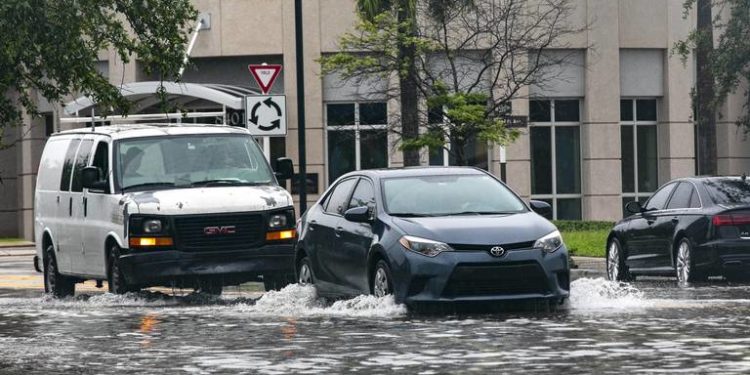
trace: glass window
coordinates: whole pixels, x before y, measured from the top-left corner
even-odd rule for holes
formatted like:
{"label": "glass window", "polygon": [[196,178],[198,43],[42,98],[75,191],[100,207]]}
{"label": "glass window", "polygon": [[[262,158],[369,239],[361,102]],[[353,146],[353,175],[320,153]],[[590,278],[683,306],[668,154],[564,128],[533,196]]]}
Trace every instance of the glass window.
{"label": "glass window", "polygon": [[326,106],[327,110],[327,123],[329,126],[344,125],[355,125],[355,106],[352,102],[347,104],[329,104]]}
{"label": "glass window", "polygon": [[657,104],[655,99],[640,99],[636,101],[636,121],[657,121]]}
{"label": "glass window", "polygon": [[73,139],[70,143],[67,150],[63,166],[62,171],[60,186],[60,191],[69,191],[71,182],[71,175],[73,171],[74,161],[77,149],[80,144],[81,140],[79,139]]}
{"label": "glass window", "polygon": [[328,170],[329,183],[334,181],[345,173],[361,169],[384,168],[388,166],[387,104],[383,102],[372,102],[368,103],[357,103],[343,104],[331,103],[327,104]]}
{"label": "glass window", "polygon": [[[92,163],[92,166],[99,168],[102,174],[101,175],[102,179],[109,182],[109,169],[108,146],[109,146],[107,142],[102,141],[97,144],[96,149]],[[105,193],[109,193],[108,187],[105,191]]]}
{"label": "glass window", "polygon": [[82,192],[83,188],[82,183],[82,176],[81,178],[82,171],[88,164],[89,159],[91,155],[93,146],[93,140],[87,139],[82,141],[76,159],[73,176],[71,188],[71,192]]}
{"label": "glass window", "polygon": [[531,156],[532,160],[531,167],[531,194],[552,194],[552,161],[550,157],[551,153],[551,127],[530,127]]}
{"label": "glass window", "polygon": [[530,100],[529,116],[531,122],[551,122],[551,100]]}
{"label": "glass window", "polygon": [[621,161],[622,183],[622,189],[623,193],[635,193],[635,164],[633,125],[621,125]]}
{"label": "glass window", "polygon": [[353,208],[358,207],[365,206],[374,207],[375,201],[372,183],[368,180],[362,177],[352,195],[348,208]]}
{"label": "glass window", "polygon": [[700,198],[696,190],[694,188],[691,195],[690,204],[690,208],[701,208],[701,203]]}
{"label": "glass window", "polygon": [[704,185],[715,204],[731,205],[742,204],[750,204],[750,182],[739,178],[715,178],[704,181]]}
{"label": "glass window", "polygon": [[577,122],[581,119],[579,117],[580,115],[579,100],[554,100],[555,116],[555,122]]}
{"label": "glass window", "polygon": [[326,212],[340,215],[343,214],[344,207],[346,206],[348,200],[352,189],[357,181],[357,178],[351,178],[340,182],[334,189],[329,198],[327,202],[325,210]]}
{"label": "glass window", "polygon": [[[553,217],[557,219],[581,219],[581,160],[580,127],[577,123],[580,119],[580,100],[567,100],[531,100],[530,105],[530,110],[537,113],[531,116],[532,122],[530,127],[531,167],[531,187],[532,199],[549,201],[553,209]],[[547,119],[548,112],[552,115]]]}
{"label": "glass window", "polygon": [[667,209],[675,209],[688,208],[690,204],[691,197],[694,189],[692,184],[688,182],[681,182],[677,187],[671,197],[667,206]]}
{"label": "glass window", "polygon": [[621,121],[632,121],[633,119],[633,105],[632,100],[621,100],[620,103],[620,113]]}
{"label": "glass window", "polygon": [[525,212],[526,208],[522,201],[505,186],[492,177],[483,175],[435,175],[384,179],[383,184],[385,204],[387,212],[392,215],[421,216],[469,215]]}
{"label": "glass window", "polygon": [[657,99],[621,99],[621,158],[622,187],[623,197],[632,200],[639,198],[646,198],[658,188],[658,171],[657,128]]}
{"label": "glass window", "polygon": [[[488,170],[488,159],[489,161],[488,147],[487,143],[483,142],[477,140],[476,136],[470,136],[463,148],[463,155],[465,159],[466,165]],[[449,153],[449,165],[457,165],[458,163],[455,153]],[[451,145],[451,150],[457,150],[459,146],[452,142]]]}
{"label": "glass window", "polygon": [[428,123],[431,124],[441,124],[444,122],[443,109],[440,107],[430,107],[432,108],[428,108]]}
{"label": "glass window", "polygon": [[375,103],[365,103],[359,104],[360,116],[360,125],[383,125],[387,124],[387,106],[385,102],[379,102]]}
{"label": "glass window", "polygon": [[659,210],[663,209],[670,195],[676,184],[674,183],[670,183],[658,191],[646,202],[645,209],[650,210]]}

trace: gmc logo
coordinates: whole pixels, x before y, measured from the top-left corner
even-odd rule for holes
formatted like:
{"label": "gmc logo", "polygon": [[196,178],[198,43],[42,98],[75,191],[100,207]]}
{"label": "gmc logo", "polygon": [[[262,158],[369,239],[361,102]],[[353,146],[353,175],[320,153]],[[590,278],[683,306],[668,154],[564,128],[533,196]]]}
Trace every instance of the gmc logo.
{"label": "gmc logo", "polygon": [[236,233],[236,226],[232,225],[233,226],[211,226],[203,228],[204,234],[208,236],[219,235],[227,235]]}

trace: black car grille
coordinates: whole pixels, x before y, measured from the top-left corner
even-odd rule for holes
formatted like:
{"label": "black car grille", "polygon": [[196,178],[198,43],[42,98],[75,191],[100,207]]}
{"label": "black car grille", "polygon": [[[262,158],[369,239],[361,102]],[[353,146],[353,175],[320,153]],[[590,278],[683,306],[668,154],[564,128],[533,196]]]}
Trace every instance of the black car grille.
{"label": "black car grille", "polygon": [[175,218],[176,242],[178,249],[185,251],[213,251],[246,249],[261,244],[265,239],[265,225],[262,214],[244,214],[201,215],[193,216],[184,216]]}
{"label": "black car grille", "polygon": [[446,297],[478,296],[491,295],[536,294],[546,294],[549,290],[549,284],[545,273],[536,261],[491,265],[459,264],[454,270],[443,292]]}
{"label": "black car grille", "polygon": [[484,251],[489,252],[492,247],[499,246],[508,251],[513,250],[528,249],[533,248],[535,241],[531,241],[527,242],[522,242],[502,244],[490,245],[483,245],[461,244],[449,244],[453,249],[457,251]]}

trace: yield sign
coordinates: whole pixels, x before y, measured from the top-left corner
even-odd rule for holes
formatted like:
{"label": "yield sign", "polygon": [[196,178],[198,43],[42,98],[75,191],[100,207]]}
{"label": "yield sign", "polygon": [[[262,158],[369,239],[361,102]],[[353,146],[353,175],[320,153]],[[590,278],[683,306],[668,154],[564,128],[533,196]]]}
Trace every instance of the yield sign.
{"label": "yield sign", "polygon": [[279,74],[282,69],[282,65],[276,64],[271,65],[267,64],[249,64],[248,67],[251,73],[260,87],[263,94],[267,94],[270,90]]}

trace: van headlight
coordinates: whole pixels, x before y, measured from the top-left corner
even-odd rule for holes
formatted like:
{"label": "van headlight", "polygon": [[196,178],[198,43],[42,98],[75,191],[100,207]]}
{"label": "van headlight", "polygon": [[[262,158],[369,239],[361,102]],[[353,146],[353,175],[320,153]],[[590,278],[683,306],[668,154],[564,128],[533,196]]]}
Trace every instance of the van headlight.
{"label": "van headlight", "polygon": [[274,214],[269,217],[268,225],[269,229],[276,229],[287,228],[289,222],[287,213],[280,213],[278,214]]}
{"label": "van headlight", "polygon": [[158,219],[148,219],[150,220],[145,220],[143,223],[143,231],[144,233],[153,234],[161,233],[163,230],[163,226],[164,228],[162,221]]}
{"label": "van headlight", "polygon": [[560,248],[563,244],[563,240],[559,231],[556,230],[552,232],[537,240],[534,245],[534,248],[538,248],[548,253],[554,252]]}
{"label": "van headlight", "polygon": [[407,249],[429,257],[434,257],[443,252],[448,251],[454,251],[448,244],[442,242],[411,236],[403,236],[399,241],[401,245]]}

